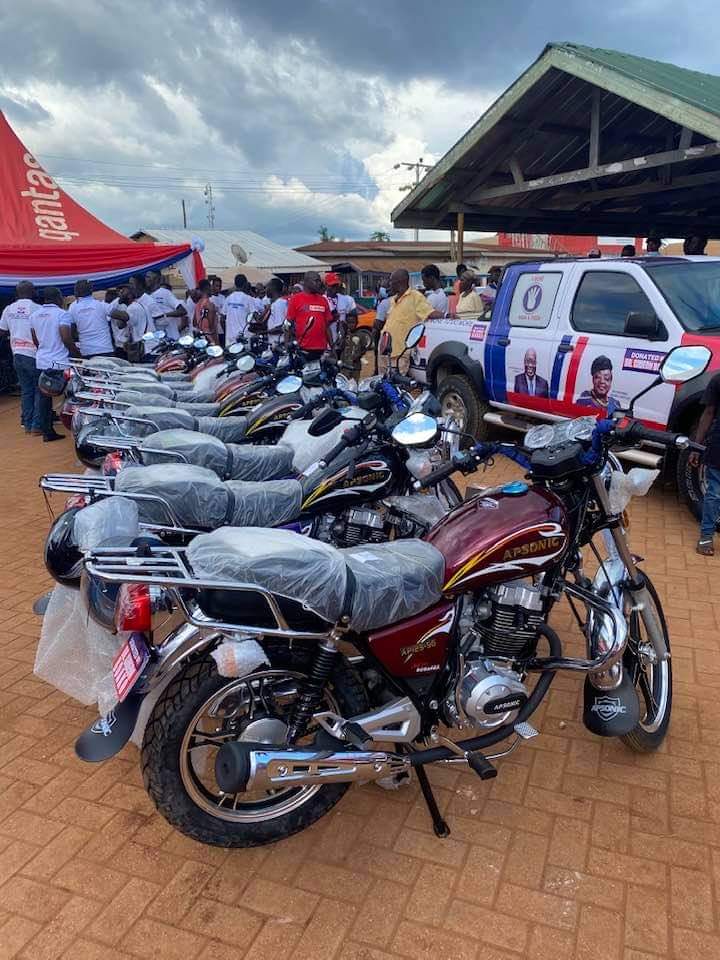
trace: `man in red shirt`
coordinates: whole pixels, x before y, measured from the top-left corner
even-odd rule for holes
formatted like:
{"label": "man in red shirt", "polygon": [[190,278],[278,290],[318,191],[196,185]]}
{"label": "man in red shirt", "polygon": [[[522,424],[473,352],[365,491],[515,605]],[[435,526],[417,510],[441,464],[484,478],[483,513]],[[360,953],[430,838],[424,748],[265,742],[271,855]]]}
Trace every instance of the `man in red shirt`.
{"label": "man in red shirt", "polygon": [[313,358],[319,358],[329,345],[329,326],[333,318],[330,306],[326,298],[321,294],[322,282],[319,273],[312,271],[305,274],[303,281],[303,293],[293,293],[288,302],[287,319],[294,325],[295,337],[301,349]]}

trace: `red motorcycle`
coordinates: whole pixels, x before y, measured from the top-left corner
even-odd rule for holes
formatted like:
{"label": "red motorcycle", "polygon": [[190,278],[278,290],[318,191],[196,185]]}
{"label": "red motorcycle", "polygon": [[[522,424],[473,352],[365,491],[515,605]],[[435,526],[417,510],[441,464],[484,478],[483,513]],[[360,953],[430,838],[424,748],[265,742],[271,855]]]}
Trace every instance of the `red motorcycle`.
{"label": "red motorcycle", "polygon": [[[353,781],[400,781],[415,772],[439,837],[449,835],[425,773],[427,763],[465,764],[483,780],[497,776],[495,761],[538,733],[529,723],[559,670],[575,672],[584,677],[584,723],[595,735],[620,738],[631,750],[657,750],[669,727],[672,699],[670,641],[658,594],[627,545],[624,507],[632,493],[648,487],[646,472],[623,474],[612,450],[647,441],[673,448],[694,447],[686,437],[645,428],[634,420],[585,418],[532,428],[521,449],[504,443],[477,444],[419,484],[459,469],[467,474],[501,453],[524,466],[527,478],[485,490],[451,512],[423,538],[340,549],[281,530],[221,529],[195,538],[185,551],[145,542],[138,547],[96,549],[86,561],[85,595],[93,618],[107,624],[114,610],[116,630],[130,634],[113,669],[120,705],[81,736],[75,750],[86,760],[103,760],[123,747],[135,726],[141,704],[146,703],[142,763],[146,788],[162,815],[179,830],[204,843],[243,847],[276,841],[308,827],[335,805]],[[710,358],[705,347],[680,347],[666,355],[658,381],[680,384],[702,373]],[[566,597],[586,643],[585,657],[568,657],[550,621],[556,603]],[[429,425],[415,412],[395,427],[418,442]],[[588,553],[594,554],[593,575],[584,568]]]}

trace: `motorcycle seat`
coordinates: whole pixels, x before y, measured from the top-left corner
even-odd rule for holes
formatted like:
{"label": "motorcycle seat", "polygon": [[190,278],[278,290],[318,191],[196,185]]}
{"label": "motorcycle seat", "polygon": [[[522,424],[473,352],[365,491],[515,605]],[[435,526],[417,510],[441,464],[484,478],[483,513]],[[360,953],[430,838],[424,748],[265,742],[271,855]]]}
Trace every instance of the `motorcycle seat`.
{"label": "motorcycle seat", "polygon": [[185,462],[202,466],[213,471],[221,480],[265,481],[293,476],[293,451],[286,445],[225,444],[217,438],[194,431],[177,429],[161,431],[144,439],[140,445],[141,456],[144,464]]}
{"label": "motorcycle seat", "polygon": [[247,417],[233,416],[224,418],[207,416],[199,416],[196,421],[196,429],[201,432],[216,437],[226,443],[238,443],[243,440],[247,429]]}
{"label": "motorcycle seat", "polygon": [[[445,566],[444,557],[434,546],[422,540],[404,540],[339,550],[329,545],[283,530],[260,530],[252,528],[224,527],[213,532],[195,537],[188,547],[187,555],[196,576],[257,586],[279,597],[294,601],[329,624],[345,619],[349,627],[358,632],[380,628],[415,615],[438,601],[442,594]],[[233,601],[229,597],[219,599],[232,607]]]}

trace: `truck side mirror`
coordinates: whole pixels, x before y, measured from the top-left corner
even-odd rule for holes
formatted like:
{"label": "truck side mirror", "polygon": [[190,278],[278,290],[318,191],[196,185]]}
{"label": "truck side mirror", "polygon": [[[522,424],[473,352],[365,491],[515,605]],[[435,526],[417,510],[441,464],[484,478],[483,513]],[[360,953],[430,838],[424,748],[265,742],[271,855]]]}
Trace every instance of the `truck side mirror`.
{"label": "truck side mirror", "polygon": [[627,336],[633,336],[652,341],[666,339],[667,334],[657,315],[653,312],[630,311],[626,317],[624,333]]}

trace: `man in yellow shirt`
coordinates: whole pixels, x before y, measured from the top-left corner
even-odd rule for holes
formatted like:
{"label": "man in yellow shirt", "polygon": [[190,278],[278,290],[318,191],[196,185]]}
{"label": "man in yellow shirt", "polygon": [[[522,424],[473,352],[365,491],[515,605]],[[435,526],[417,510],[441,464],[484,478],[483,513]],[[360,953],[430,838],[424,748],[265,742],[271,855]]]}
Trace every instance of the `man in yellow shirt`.
{"label": "man in yellow shirt", "polygon": [[390,279],[391,304],[384,327],[392,339],[392,349],[390,357],[378,355],[378,373],[383,374],[387,369],[389,360],[393,360],[401,374],[407,375],[410,365],[410,355],[399,357],[405,348],[406,336],[411,328],[430,319],[440,318],[443,314],[438,310],[434,310],[423,294],[416,290],[409,289],[409,272],[402,268],[393,272]]}

